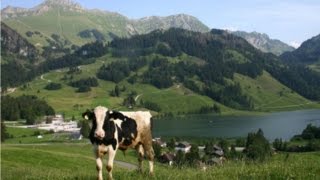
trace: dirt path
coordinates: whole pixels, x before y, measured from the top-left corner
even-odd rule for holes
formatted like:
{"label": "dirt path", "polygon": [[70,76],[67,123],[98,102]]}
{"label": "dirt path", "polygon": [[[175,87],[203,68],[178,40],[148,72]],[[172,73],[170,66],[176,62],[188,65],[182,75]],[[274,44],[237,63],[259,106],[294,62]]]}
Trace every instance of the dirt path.
{"label": "dirt path", "polygon": [[6,95],[10,94],[16,91],[16,88],[8,88],[6,92],[3,94]]}
{"label": "dirt path", "polygon": [[140,94],[135,97],[135,101],[137,102],[138,98],[144,94]]}
{"label": "dirt path", "polygon": [[281,108],[296,107],[306,105],[313,104],[316,102],[306,102],[308,103],[304,103],[293,105],[280,106],[266,107],[269,109]]}
{"label": "dirt path", "polygon": [[138,168],[138,166],[137,165],[122,161],[114,160],[114,163],[118,165],[120,167],[130,170],[137,170]]}
{"label": "dirt path", "polygon": [[44,75],[41,75],[40,79],[41,78],[43,80],[48,82],[49,83],[52,81],[47,79],[46,78],[45,80]]}

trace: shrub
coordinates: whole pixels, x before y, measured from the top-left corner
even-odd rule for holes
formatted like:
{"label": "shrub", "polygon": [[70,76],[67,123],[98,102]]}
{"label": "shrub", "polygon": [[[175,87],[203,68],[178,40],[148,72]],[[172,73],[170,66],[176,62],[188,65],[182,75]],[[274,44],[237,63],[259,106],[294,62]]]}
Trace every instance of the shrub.
{"label": "shrub", "polygon": [[91,91],[91,88],[88,86],[80,86],[77,91],[77,92],[82,93],[83,92],[87,92]]}
{"label": "shrub", "polygon": [[59,83],[50,83],[44,87],[46,88],[44,89],[51,90],[57,90],[62,88],[62,85]]}
{"label": "shrub", "polygon": [[254,160],[263,161],[267,159],[271,156],[271,149],[270,145],[268,141],[264,136],[263,132],[260,128],[257,132],[258,133],[249,133],[247,137],[246,150],[246,155],[248,159]]}

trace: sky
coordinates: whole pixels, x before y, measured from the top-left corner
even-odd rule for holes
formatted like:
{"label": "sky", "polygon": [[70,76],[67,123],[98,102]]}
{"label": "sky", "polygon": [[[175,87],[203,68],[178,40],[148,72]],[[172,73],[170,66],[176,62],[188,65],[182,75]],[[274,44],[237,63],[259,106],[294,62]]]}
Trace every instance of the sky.
{"label": "sky", "polygon": [[[226,29],[231,30],[240,30],[250,32],[254,31],[268,34],[273,39],[278,39],[288,44],[296,46],[316,35],[320,34],[320,0],[156,0],[78,0],[73,0],[88,9],[98,9],[116,12],[126,16],[131,19],[135,19],[153,15],[160,16],[167,16],[182,13],[191,15],[197,18],[210,28]],[[13,6],[30,8],[39,4],[44,0],[1,0],[1,9],[9,5]]]}

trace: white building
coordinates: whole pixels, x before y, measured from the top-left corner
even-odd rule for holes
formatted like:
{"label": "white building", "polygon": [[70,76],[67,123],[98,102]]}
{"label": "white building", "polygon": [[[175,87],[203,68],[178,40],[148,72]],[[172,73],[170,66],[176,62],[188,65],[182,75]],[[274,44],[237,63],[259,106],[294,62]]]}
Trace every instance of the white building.
{"label": "white building", "polygon": [[76,121],[64,122],[63,116],[59,114],[58,114],[53,117],[52,118],[52,122],[49,124],[44,124],[44,123],[37,125],[38,129],[49,130],[47,131],[53,130],[55,132],[79,132],[80,130],[80,128],[78,128],[78,125]]}
{"label": "white building", "polygon": [[184,141],[185,142],[181,142],[176,145],[175,150],[175,151],[179,151],[180,150],[185,153],[186,153],[190,152],[191,146],[189,143]]}

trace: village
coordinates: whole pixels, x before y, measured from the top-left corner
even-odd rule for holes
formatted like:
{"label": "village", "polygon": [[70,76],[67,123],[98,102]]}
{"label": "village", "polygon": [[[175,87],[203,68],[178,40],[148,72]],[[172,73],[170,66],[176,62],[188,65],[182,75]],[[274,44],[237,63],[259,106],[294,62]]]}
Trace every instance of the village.
{"label": "village", "polygon": [[[23,128],[32,128],[41,130],[45,130],[49,132],[56,133],[68,133],[70,137],[70,139],[75,140],[81,140],[83,137],[80,132],[81,127],[78,127],[78,122],[76,121],[65,121],[63,115],[61,114],[55,114],[57,115],[48,116],[44,116],[44,119],[40,123],[32,125],[27,125],[15,126],[13,123],[14,127]],[[35,137],[39,139],[43,138],[44,134],[40,134]]]}
{"label": "village", "polygon": [[172,139],[168,143],[163,141],[160,137],[153,138],[153,145],[155,152],[155,156],[159,162],[170,165],[171,166],[175,165],[176,166],[186,165],[188,164],[200,168],[204,171],[208,166],[217,165],[221,165],[227,160],[225,151],[228,151],[228,153],[232,152],[234,153],[233,157],[237,156],[237,157],[241,157],[244,151],[245,147],[234,147],[236,146],[229,147],[224,151],[220,145],[216,144],[196,145],[191,144],[187,141],[179,141],[174,143]]}

